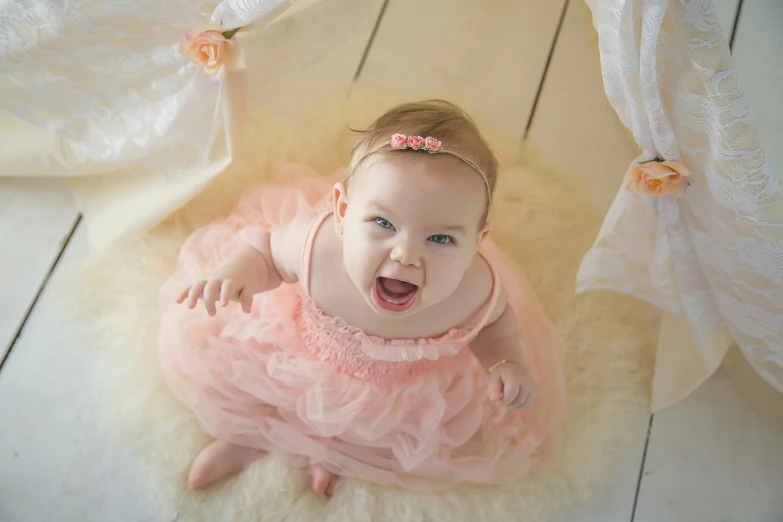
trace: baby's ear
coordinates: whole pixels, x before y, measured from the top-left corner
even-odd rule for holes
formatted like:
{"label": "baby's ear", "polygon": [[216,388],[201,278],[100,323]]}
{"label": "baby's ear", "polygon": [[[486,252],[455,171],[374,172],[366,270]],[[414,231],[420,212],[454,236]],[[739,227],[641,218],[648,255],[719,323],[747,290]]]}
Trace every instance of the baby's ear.
{"label": "baby's ear", "polygon": [[347,210],[348,202],[347,188],[343,182],[339,182],[334,185],[332,196],[333,202],[334,220],[337,234],[342,235],[344,219]]}
{"label": "baby's ear", "polygon": [[487,237],[492,229],[493,228],[491,224],[487,223],[479,230],[477,237],[477,245],[480,245],[483,240]]}

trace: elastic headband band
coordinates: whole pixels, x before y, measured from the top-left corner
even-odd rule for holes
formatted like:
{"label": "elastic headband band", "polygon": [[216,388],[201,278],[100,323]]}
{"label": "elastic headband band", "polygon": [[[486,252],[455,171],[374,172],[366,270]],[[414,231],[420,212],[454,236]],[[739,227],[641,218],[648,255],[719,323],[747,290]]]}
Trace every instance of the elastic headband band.
{"label": "elastic headband band", "polygon": [[394,150],[404,150],[408,149],[427,152],[433,154],[447,154],[458,158],[474,169],[480,176],[485,186],[488,207],[491,207],[491,191],[489,179],[482,169],[473,161],[469,158],[459,153],[442,148],[442,142],[433,137],[407,136],[403,134],[397,133],[392,135],[391,139],[377,145],[365,153],[354,165],[359,165],[365,158],[389,145]]}

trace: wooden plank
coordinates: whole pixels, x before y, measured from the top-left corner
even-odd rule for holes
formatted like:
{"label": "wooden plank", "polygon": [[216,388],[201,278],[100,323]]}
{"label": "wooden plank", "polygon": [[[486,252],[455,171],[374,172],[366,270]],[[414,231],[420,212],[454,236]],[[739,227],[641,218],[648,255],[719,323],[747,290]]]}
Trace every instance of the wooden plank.
{"label": "wooden plank", "polygon": [[783,3],[778,0],[746,0],[743,4],[735,37],[733,55],[735,68],[742,88],[755,119],[761,141],[768,159],[779,180],[783,178],[783,149],[780,145],[783,141],[783,106],[781,102],[780,89],[783,84],[783,61],[779,52],[783,47]]}
{"label": "wooden plank", "polygon": [[[90,352],[63,342],[62,332],[67,331],[59,301],[53,298],[53,285],[45,288],[0,376],[0,499],[0,520],[25,522],[53,520],[95,522],[109,520],[133,522],[153,519],[143,500],[147,496],[131,462],[106,441],[95,415],[95,398],[90,387],[94,365]],[[70,264],[87,256],[90,250],[85,227],[79,227],[54,272],[55,276]]]}
{"label": "wooden plank", "polygon": [[[644,458],[645,440],[642,438],[630,445],[623,456],[617,460],[617,464],[607,483],[598,488],[593,498],[583,504],[577,505],[561,513],[553,522],[631,522],[633,518],[633,509],[642,463]],[[640,422],[649,422],[649,416],[640,411]]]}
{"label": "wooden plank", "polygon": [[731,37],[734,27],[735,19],[740,0],[713,0],[713,5],[720,25],[723,31],[723,34],[727,41],[731,41]]}
{"label": "wooden plank", "polygon": [[[602,208],[608,208],[620,184],[620,180],[627,166],[636,154],[635,144],[609,104],[604,91],[597,45],[598,39],[592,24],[591,13],[584,1],[572,0],[569,4],[525,144],[526,150],[534,161],[540,161],[568,177],[576,190],[580,191]],[[627,448],[625,455],[618,459],[613,475],[588,503],[575,507],[561,514],[562,522],[631,522],[646,440],[642,437]],[[639,423],[649,423],[649,414],[641,410]]]}
{"label": "wooden plank", "polygon": [[783,508],[783,441],[774,434],[739,397],[730,381],[720,371],[679,405],[655,415],[636,515],[635,522],[691,522],[697,520],[731,522],[762,522],[780,520]]}
{"label": "wooden plank", "polygon": [[3,250],[0,261],[0,365],[11,346],[18,330],[26,316],[53,262],[61,251],[61,243],[73,226],[77,213],[65,181],[40,179],[46,173],[44,163],[37,166],[41,171],[30,172],[23,168],[43,150],[53,147],[56,140],[44,131],[8,112],[0,110],[0,156],[3,160],[0,176],[0,244]]}
{"label": "wooden plank", "polygon": [[26,179],[16,179],[0,178],[0,243],[4,251],[0,259],[0,333],[0,362],[10,349],[18,331],[62,247],[62,242],[70,232],[78,215],[67,187],[63,182],[30,178]]}
{"label": "wooden plank", "polygon": [[252,98],[250,106],[259,108],[264,112],[274,111],[284,114],[303,101],[337,89],[344,90],[350,88],[364,56],[384,5],[384,0],[370,0],[357,3],[353,0],[297,0],[282,18],[256,35],[247,34],[246,51],[255,55],[254,64],[260,65],[259,69],[247,74],[252,85],[257,83],[258,91],[248,93]]}
{"label": "wooden plank", "polygon": [[470,0],[431,0],[427,2],[412,0],[395,0],[389,4],[357,84],[357,90],[378,88],[392,93],[393,103],[433,97],[444,98],[459,104],[469,111],[478,111],[479,118],[503,132],[515,133],[521,137],[534,101],[565,0],[499,0],[481,3]]}
{"label": "wooden plank", "polygon": [[598,47],[598,38],[592,24],[591,12],[583,0],[571,0],[568,6],[563,25],[531,124],[525,146],[532,158],[536,158],[566,176],[574,183],[574,187],[602,209],[608,209],[620,185],[622,177],[630,162],[637,154],[637,147],[630,133],[622,124],[608,102],[603,85]]}

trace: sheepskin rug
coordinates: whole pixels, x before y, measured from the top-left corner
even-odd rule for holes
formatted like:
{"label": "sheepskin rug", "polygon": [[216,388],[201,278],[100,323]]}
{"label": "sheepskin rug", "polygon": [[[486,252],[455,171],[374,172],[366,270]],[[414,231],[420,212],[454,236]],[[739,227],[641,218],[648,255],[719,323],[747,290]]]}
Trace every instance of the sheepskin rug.
{"label": "sheepskin rug", "polygon": [[[158,326],[157,291],[172,270],[181,244],[193,229],[229,212],[243,190],[260,179],[271,179],[284,162],[305,162],[326,175],[346,165],[354,136],[349,129],[364,126],[391,106],[390,97],[341,92],[286,111],[286,117],[251,115],[247,124],[245,153],[196,198],[153,230],[123,239],[96,253],[67,277],[69,305],[88,321],[73,321],[75,333],[93,353],[95,399],[107,433],[119,451],[129,451],[138,464],[152,503],[162,520],[218,522],[301,521],[405,522],[447,520],[451,522],[547,521],[563,509],[585,500],[604,485],[630,441],[640,441],[647,427],[647,402],[657,315],[643,304],[624,296],[597,291],[575,296],[574,285],[578,264],[600,228],[602,213],[583,200],[577,187],[538,161],[525,159],[517,136],[496,136],[488,126],[483,128],[501,160],[502,170],[493,218],[495,241],[524,268],[542,303],[566,341],[566,367],[569,402],[567,422],[560,438],[561,458],[553,469],[534,473],[502,487],[468,487],[442,495],[384,488],[358,481],[343,480],[330,501],[312,494],[306,471],[290,467],[274,455],[255,463],[241,475],[196,493],[186,490],[186,477],[193,458],[208,441],[191,414],[171,395],[158,368],[156,340]],[[481,125],[481,114],[465,107]]]}

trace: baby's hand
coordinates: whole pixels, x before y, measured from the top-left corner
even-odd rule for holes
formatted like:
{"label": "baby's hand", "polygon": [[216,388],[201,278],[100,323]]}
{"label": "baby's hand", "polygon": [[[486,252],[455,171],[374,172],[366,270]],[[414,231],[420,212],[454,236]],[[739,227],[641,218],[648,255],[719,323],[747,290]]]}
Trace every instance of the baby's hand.
{"label": "baby's hand", "polygon": [[489,393],[490,400],[501,400],[508,406],[517,410],[525,411],[531,408],[535,402],[536,385],[532,377],[523,365],[509,361],[497,367],[490,376]]}
{"label": "baby's hand", "polygon": [[196,282],[184,289],[175,301],[179,304],[186,303],[189,308],[194,309],[199,299],[203,299],[207,311],[211,317],[216,314],[216,303],[219,299],[224,308],[230,300],[238,302],[246,313],[250,312],[254,294],[263,291],[268,282],[267,272],[261,268],[266,265],[259,266],[259,252],[251,247],[246,247],[241,249],[221,263],[208,278]]}

